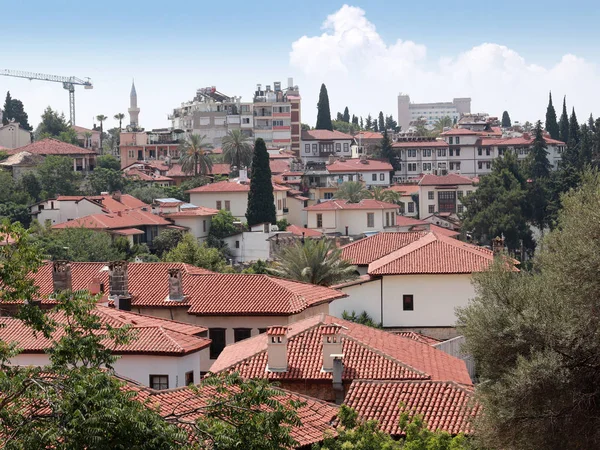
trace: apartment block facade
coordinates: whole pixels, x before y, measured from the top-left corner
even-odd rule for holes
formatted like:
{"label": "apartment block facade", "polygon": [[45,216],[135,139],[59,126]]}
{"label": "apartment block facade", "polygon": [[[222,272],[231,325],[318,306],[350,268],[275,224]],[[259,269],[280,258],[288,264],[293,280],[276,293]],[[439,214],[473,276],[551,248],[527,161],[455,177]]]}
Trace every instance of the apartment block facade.
{"label": "apartment block facade", "polygon": [[411,122],[423,118],[426,120],[429,125],[433,125],[438,119],[448,116],[456,123],[463,115],[471,112],[471,98],[456,98],[451,102],[421,103],[411,103],[409,95],[400,94],[398,97],[398,122],[402,130],[407,130]]}

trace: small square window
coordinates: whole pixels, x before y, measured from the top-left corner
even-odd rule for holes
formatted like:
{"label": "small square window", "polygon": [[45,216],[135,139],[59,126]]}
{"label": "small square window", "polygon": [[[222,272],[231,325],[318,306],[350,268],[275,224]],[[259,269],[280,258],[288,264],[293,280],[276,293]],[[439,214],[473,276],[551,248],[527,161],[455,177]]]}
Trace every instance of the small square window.
{"label": "small square window", "polygon": [[435,205],[429,205],[428,207],[428,211],[431,215],[432,214],[435,212]]}
{"label": "small square window", "polygon": [[413,311],[414,309],[414,300],[413,295],[403,295],[403,310],[406,311]]}
{"label": "small square window", "polygon": [[377,176],[376,174],[372,174],[372,181],[377,181]]}
{"label": "small square window", "polygon": [[434,193],[433,191],[429,191],[428,194],[428,200],[434,200]]}
{"label": "small square window", "polygon": [[185,385],[187,386],[191,384],[194,384],[194,373],[193,371],[189,371],[185,373]]}
{"label": "small square window", "polygon": [[150,386],[152,389],[159,390],[164,390],[169,388],[168,377],[168,375],[150,375]]}

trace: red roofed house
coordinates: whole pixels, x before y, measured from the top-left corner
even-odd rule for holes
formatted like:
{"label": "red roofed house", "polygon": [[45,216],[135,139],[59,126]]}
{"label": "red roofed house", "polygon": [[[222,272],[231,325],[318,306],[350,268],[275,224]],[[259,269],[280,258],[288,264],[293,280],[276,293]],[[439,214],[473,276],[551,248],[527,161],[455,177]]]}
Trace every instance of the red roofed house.
{"label": "red roofed house", "polygon": [[319,230],[324,233],[339,233],[343,235],[356,235],[377,233],[396,226],[396,216],[398,212],[398,205],[370,199],[364,199],[357,203],[351,203],[345,200],[330,200],[321,202],[305,208],[308,214],[308,223],[307,228]]}
{"label": "red roofed house", "polygon": [[399,205],[401,214],[408,217],[418,217],[418,207],[412,195],[419,195],[419,188],[418,184],[414,183],[404,184],[394,185],[389,188],[389,190],[396,192],[400,195],[400,201]]}
{"label": "red roofed house", "polygon": [[[244,378],[266,378],[289,390],[331,402],[342,403],[355,380],[422,382],[449,382],[472,386],[471,380],[464,361],[436,349],[430,345],[384,331],[323,314],[311,317],[284,327],[271,327],[263,334],[225,348],[211,368],[211,372],[237,372]],[[390,409],[398,407],[397,403],[387,403]]]}
{"label": "red roofed house", "polygon": [[96,130],[88,129],[84,127],[74,125],[72,128],[76,131],[78,140],[81,147],[91,149],[100,154],[100,131]]}
{"label": "red roofed house", "polygon": [[[174,162],[169,157],[168,159],[139,161],[122,168],[124,175],[129,178],[138,179],[152,185],[179,185],[184,181],[188,180],[194,177],[193,173],[184,173],[181,166],[178,162]],[[208,176],[219,175],[228,177],[230,172],[230,165],[222,163],[214,163]]]}
{"label": "red roofed house", "polygon": [[200,242],[204,240],[208,237],[213,216],[217,214],[218,210],[210,208],[200,207],[179,209],[177,212],[164,213],[163,216],[173,221],[176,226],[184,227],[188,229],[188,232],[194,236]]}
{"label": "red roofed house", "polygon": [[345,181],[363,181],[367,187],[383,186],[386,187],[390,185],[390,176],[393,170],[392,166],[389,162],[377,160],[369,159],[365,157],[351,159],[341,158],[326,165],[327,170],[339,184]]}
{"label": "red roofed house", "polygon": [[351,135],[343,133],[339,131],[319,130],[306,130],[301,133],[300,157],[303,163],[312,162],[327,162],[331,156],[343,157],[342,156],[349,158],[353,156],[353,152],[351,147],[355,145],[354,139]]}
{"label": "red roofed house", "polygon": [[442,140],[433,138],[412,137],[408,138],[402,138],[392,144],[393,149],[395,150],[401,161],[399,170],[394,173],[394,182],[417,181],[423,174],[432,173],[436,173],[455,169],[454,163],[450,164],[449,159],[450,154],[448,144]]}
{"label": "red roofed house", "polygon": [[451,174],[440,176],[428,174],[424,176],[419,182],[419,218],[423,219],[433,214],[446,214],[458,220],[458,214],[464,213],[464,207],[460,200],[473,192],[478,188],[476,184],[478,180],[455,174]]}
{"label": "red roofed house", "polygon": [[335,287],[348,294],[347,298],[334,301],[330,306],[330,314],[341,317],[343,311],[360,313],[366,311],[376,323],[381,323],[385,327],[415,330],[434,337],[447,339],[456,336],[455,325],[455,308],[466,306],[475,295],[475,289],[472,283],[472,274],[487,270],[494,260],[493,252],[435,232],[416,232],[382,233],[357,241],[342,247],[342,256],[357,265],[362,278]]}
{"label": "red roofed house", "polygon": [[353,136],[357,145],[357,152],[360,156],[362,154],[369,155],[374,154],[380,145],[383,138],[383,134],[378,132],[362,131]]}
{"label": "red roofed house", "polygon": [[96,164],[96,152],[90,149],[86,149],[51,138],[47,138],[5,152],[10,155],[22,152],[27,152],[33,155],[40,155],[44,157],[51,155],[68,157],[73,159],[73,170],[85,172],[93,170]]}

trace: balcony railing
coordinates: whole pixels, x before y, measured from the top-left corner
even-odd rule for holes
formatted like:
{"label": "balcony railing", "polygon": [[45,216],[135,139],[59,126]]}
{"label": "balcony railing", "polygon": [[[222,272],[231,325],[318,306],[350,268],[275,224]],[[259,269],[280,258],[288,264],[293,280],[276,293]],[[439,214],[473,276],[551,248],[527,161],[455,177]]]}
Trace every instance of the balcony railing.
{"label": "balcony railing", "polygon": [[272,116],[272,112],[270,111],[254,111],[254,114],[252,114],[256,117],[270,117]]}

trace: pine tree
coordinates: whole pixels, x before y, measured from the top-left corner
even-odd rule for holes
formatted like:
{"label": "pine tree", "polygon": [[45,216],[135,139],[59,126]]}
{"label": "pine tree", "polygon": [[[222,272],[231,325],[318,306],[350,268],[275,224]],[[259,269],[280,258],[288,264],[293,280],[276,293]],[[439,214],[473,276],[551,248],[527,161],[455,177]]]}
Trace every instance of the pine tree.
{"label": "pine tree", "polygon": [[377,132],[379,131],[378,127],[378,123],[377,120],[373,120],[372,125],[372,130],[373,132]]}
{"label": "pine tree", "polygon": [[592,113],[591,112],[588,121],[588,126],[591,131],[594,131],[595,123]]}
{"label": "pine tree", "polygon": [[267,151],[266,144],[262,138],[258,138],[255,143],[250,182],[250,190],[248,196],[248,203],[246,216],[249,227],[261,223],[276,224],[276,213],[274,199],[272,179],[272,175],[269,163],[269,155]]}
{"label": "pine tree", "polygon": [[535,134],[533,145],[530,154],[531,161],[530,164],[530,175],[533,179],[549,177],[550,173],[551,165],[548,159],[547,145],[543,133],[543,129],[540,121],[538,121],[534,130]]}
{"label": "pine tree", "polygon": [[328,130],[332,131],[333,127],[331,119],[331,115],[328,96],[326,85],[322,84],[320,91],[319,97],[319,101],[317,106],[318,110],[317,120],[315,129],[320,130]]}
{"label": "pine tree", "polygon": [[343,113],[342,120],[345,122],[350,123],[350,116],[348,107],[346,106]]}
{"label": "pine tree", "polygon": [[579,126],[575,112],[574,108],[573,107],[569,122],[569,137],[573,143],[569,144],[570,145],[574,145],[576,146],[579,142]]}
{"label": "pine tree", "polygon": [[365,129],[367,130],[371,130],[373,126],[373,121],[371,116],[370,113],[369,113],[366,119],[365,124]]}
{"label": "pine tree", "polygon": [[562,113],[559,124],[560,138],[561,141],[567,143],[569,142],[569,118],[567,113],[566,102],[566,95],[563,101],[563,108]]}
{"label": "pine tree", "polygon": [[359,120],[357,116],[353,115],[352,116],[351,123],[354,125],[358,126],[359,124]]}
{"label": "pine tree", "polygon": [[504,111],[502,116],[502,120],[501,125],[503,128],[510,128],[511,126],[511,120],[508,112],[506,111]]}
{"label": "pine tree", "polygon": [[559,129],[559,125],[558,127],[556,112],[553,105],[551,91],[549,97],[549,103],[547,109],[545,127],[552,139],[560,139]]}
{"label": "pine tree", "polygon": [[583,168],[592,163],[592,158],[593,132],[588,125],[585,124],[580,127],[579,157],[579,167]]}
{"label": "pine tree", "polygon": [[339,121],[341,121],[339,122],[343,121],[343,114],[341,112],[337,112],[336,119],[334,120]]}
{"label": "pine tree", "polygon": [[19,123],[22,128],[28,131],[32,131],[33,128],[30,125],[28,121],[28,116],[24,109],[23,103],[19,100],[11,97],[9,92],[7,92],[4,108],[2,124],[6,124],[12,120]]}
{"label": "pine tree", "polygon": [[379,131],[382,132],[385,128],[385,122],[383,113],[380,111],[378,119],[378,123]]}
{"label": "pine tree", "polygon": [[3,109],[3,113],[2,124],[4,125],[8,124],[9,120],[13,117],[12,103],[12,99],[9,90],[6,95],[6,97]]}

